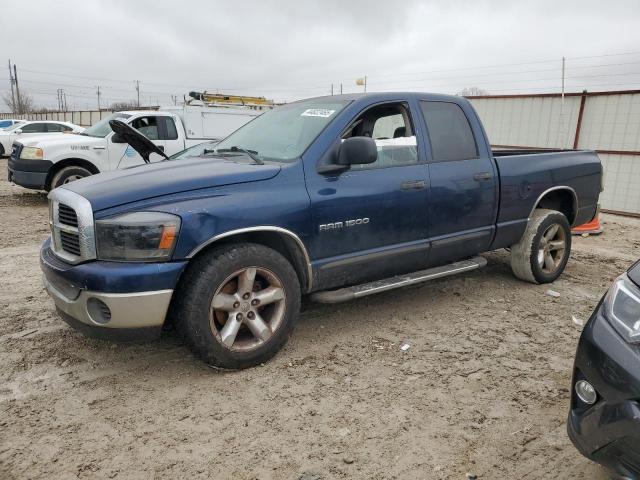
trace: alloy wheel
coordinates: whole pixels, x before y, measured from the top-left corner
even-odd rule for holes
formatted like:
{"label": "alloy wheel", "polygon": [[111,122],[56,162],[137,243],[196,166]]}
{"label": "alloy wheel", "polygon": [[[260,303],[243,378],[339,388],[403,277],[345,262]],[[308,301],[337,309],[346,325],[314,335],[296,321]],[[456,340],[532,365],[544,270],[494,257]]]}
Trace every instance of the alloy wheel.
{"label": "alloy wheel", "polygon": [[269,340],[282,323],[286,311],[285,293],[282,283],[278,277],[271,271],[260,267],[247,267],[233,273],[224,280],[212,297],[209,314],[209,321],[212,332],[225,347],[233,351],[249,351],[257,348]]}
{"label": "alloy wheel", "polygon": [[562,263],[566,248],[567,240],[565,231],[560,224],[554,223],[547,228],[541,237],[539,242],[537,260],[542,271],[547,274],[551,274],[555,273]]}

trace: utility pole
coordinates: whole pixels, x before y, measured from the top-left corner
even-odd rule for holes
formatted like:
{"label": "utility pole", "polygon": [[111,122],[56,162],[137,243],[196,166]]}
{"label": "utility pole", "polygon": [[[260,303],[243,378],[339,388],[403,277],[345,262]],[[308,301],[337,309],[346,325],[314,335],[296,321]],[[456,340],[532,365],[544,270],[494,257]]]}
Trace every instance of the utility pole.
{"label": "utility pole", "polygon": [[140,107],[140,89],[139,87],[140,81],[138,80],[135,81],[136,85],[137,99],[137,106]]}
{"label": "utility pole", "polygon": [[101,94],[100,90],[100,86],[97,86],[97,97],[98,111],[102,110],[101,109],[101,105],[100,98]]}
{"label": "utility pole", "polygon": [[8,64],[9,68],[10,80],[11,89],[12,107],[12,113],[16,114],[16,106],[14,90],[14,80],[12,72],[10,59],[9,58]]}
{"label": "utility pole", "polygon": [[14,63],[13,67],[14,73],[14,79],[16,90],[16,94],[18,106],[18,114],[22,114],[23,105],[21,104],[23,103],[20,95],[19,88],[16,65]]}
{"label": "utility pole", "polygon": [[565,88],[565,68],[566,60],[564,56],[562,58],[562,106],[564,106]]}
{"label": "utility pole", "polygon": [[333,97],[334,93],[334,86],[332,82],[331,87],[331,94]]}
{"label": "utility pole", "polygon": [[341,82],[340,84],[340,93],[342,96],[343,92],[343,87]]}

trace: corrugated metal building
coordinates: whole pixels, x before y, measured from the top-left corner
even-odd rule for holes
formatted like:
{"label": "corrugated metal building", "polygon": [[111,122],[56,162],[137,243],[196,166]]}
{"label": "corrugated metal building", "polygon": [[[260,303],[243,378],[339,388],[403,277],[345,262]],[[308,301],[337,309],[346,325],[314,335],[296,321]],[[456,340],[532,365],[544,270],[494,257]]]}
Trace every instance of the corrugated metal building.
{"label": "corrugated metal building", "polygon": [[494,148],[572,148],[597,150],[605,168],[605,190],[601,197],[602,208],[611,211],[640,215],[640,90],[627,91],[576,93],[566,94],[564,98],[559,94],[508,95],[469,97],[481,118]]}

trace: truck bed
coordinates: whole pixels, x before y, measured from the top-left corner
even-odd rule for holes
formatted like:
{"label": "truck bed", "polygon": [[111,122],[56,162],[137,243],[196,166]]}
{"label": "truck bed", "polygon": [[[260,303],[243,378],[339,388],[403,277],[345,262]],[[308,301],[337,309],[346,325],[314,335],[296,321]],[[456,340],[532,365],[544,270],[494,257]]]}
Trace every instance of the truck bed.
{"label": "truck bed", "polygon": [[[574,212],[570,221],[575,225],[579,225],[592,219],[596,212],[599,193],[602,166],[596,152],[581,150],[559,150],[519,149],[517,150],[493,150],[494,160],[499,173],[500,183],[499,192],[500,204],[497,222],[497,237],[493,247],[502,246],[523,233],[531,211],[537,204],[538,199],[550,191],[558,190],[558,200],[568,204],[568,208]],[[566,192],[561,201],[562,191]]]}

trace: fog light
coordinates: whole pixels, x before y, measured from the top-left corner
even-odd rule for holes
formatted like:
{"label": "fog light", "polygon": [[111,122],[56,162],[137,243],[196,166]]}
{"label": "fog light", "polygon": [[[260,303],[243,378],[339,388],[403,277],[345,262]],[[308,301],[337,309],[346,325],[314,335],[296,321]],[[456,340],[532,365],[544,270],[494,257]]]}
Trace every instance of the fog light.
{"label": "fog light", "polygon": [[579,399],[583,402],[587,404],[591,405],[595,403],[597,399],[597,393],[594,387],[590,383],[585,380],[579,380],[575,385],[575,391]]}
{"label": "fog light", "polygon": [[108,323],[111,319],[111,312],[108,306],[102,301],[96,298],[92,297],[87,302],[87,310],[91,318],[95,323],[100,324],[104,324]]}

